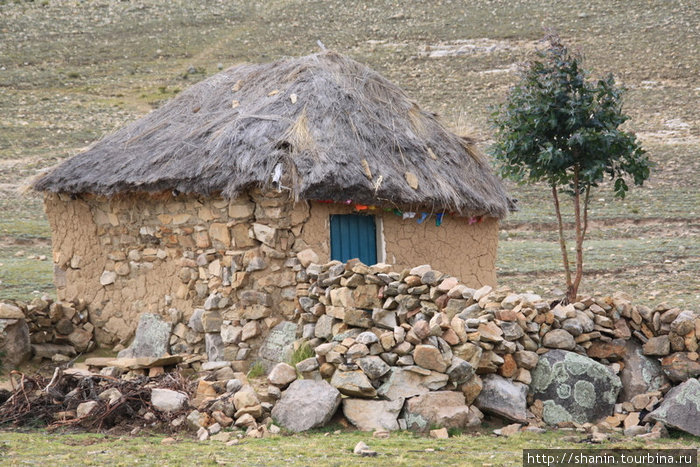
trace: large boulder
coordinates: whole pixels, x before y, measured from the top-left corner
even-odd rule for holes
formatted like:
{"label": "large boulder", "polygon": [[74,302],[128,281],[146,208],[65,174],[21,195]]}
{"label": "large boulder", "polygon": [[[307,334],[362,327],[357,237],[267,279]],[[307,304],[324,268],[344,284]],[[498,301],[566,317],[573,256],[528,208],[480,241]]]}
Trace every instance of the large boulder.
{"label": "large boulder", "polygon": [[283,321],[273,328],[265,339],[259,351],[260,360],[267,372],[278,363],[289,361],[294,351],[293,344],[296,339],[297,324],[287,321]]}
{"label": "large boulder", "polygon": [[642,346],[636,340],[632,340],[627,341],[625,355],[623,361],[624,367],[620,375],[622,386],[620,397],[620,401],[630,401],[634,396],[658,390],[668,382],[657,359],[647,357],[643,353]]}
{"label": "large boulder", "polygon": [[532,380],[530,391],[535,399],[543,400],[543,420],[550,425],[570,421],[581,423],[595,423],[607,416],[611,415],[622,385],[619,377],[605,366],[585,356],[562,350],[552,350],[540,356],[538,363],[532,373]]}
{"label": "large boulder", "polygon": [[[16,318],[0,319],[0,361],[5,371],[16,368],[31,357],[31,347],[29,329],[23,317],[18,319]],[[5,315],[9,316],[11,311],[8,304]],[[17,308],[20,314],[22,311]]]}
{"label": "large boulder", "polygon": [[139,320],[134,339],[128,348],[123,350],[118,353],[118,358],[138,358],[142,357],[157,358],[169,354],[169,343],[172,324],[163,320],[161,316],[151,313],[143,313]]}
{"label": "large boulder", "polygon": [[461,428],[467,426],[469,419],[469,408],[466,404],[464,394],[454,391],[434,391],[410,399],[406,402],[402,416],[406,421],[407,429],[418,431],[427,431],[434,427],[455,428]]}
{"label": "large boulder", "polygon": [[305,380],[296,380],[282,394],[281,398],[274,407],[271,414],[273,419],[284,428],[296,432],[304,431],[325,425],[334,415],[341,401],[341,393],[325,381]]}
{"label": "large boulder", "polygon": [[510,380],[494,374],[488,374],[482,378],[483,387],[474,403],[480,410],[500,416],[510,420],[523,423],[527,422],[527,395],[528,389],[525,384],[514,382]]}
{"label": "large boulder", "polygon": [[696,379],[688,379],[687,381],[673,388],[667,392],[661,405],[648,415],[648,419],[659,421],[667,426],[679,429],[689,433],[695,436],[700,436],[700,382]]}
{"label": "large boulder", "polygon": [[399,427],[397,419],[405,401],[401,398],[394,401],[370,400],[362,399],[347,398],[343,400],[343,413],[348,420],[361,431],[386,430],[398,430]]}

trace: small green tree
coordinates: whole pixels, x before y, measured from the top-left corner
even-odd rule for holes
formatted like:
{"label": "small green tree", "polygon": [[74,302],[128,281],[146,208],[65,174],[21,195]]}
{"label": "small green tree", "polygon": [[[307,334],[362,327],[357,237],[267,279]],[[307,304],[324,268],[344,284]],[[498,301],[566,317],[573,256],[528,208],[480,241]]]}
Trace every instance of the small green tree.
{"label": "small green tree", "polygon": [[[612,74],[601,80],[590,80],[582,67],[582,57],[578,54],[570,53],[556,35],[547,36],[548,48],[538,53],[538,57],[524,68],[519,83],[511,89],[506,101],[491,117],[496,130],[496,141],[492,152],[501,164],[501,175],[519,182],[545,182],[550,186],[559,229],[559,237],[566,278],[568,302],[575,301],[583,272],[583,243],[588,229],[588,211],[591,187],[596,187],[608,176],[612,181],[616,197],[624,198],[628,188],[625,178],[630,176],[636,185],[641,185],[649,177],[651,164],[634,135],[619,128],[629,117],[622,112],[622,90],[616,86]],[[559,199],[560,190],[573,196],[576,248],[576,271],[573,281],[568,257]]]}

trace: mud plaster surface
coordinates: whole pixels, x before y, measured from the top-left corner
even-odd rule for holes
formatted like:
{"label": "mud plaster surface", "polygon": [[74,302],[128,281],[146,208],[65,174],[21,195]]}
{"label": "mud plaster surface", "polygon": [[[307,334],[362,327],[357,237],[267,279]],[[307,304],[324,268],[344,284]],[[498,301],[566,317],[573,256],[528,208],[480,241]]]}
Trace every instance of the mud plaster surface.
{"label": "mud plaster surface", "polygon": [[[496,284],[496,272],[495,265],[498,237],[498,220],[486,217],[481,223],[469,224],[469,219],[445,215],[441,226],[436,226],[434,215],[419,225],[415,219],[404,219],[394,214],[378,210],[370,213],[381,217],[385,250],[384,262],[395,265],[397,269],[404,267],[411,267],[422,264],[430,264],[433,268],[457,277],[468,286],[477,287]],[[330,257],[330,214],[352,214],[352,207],[332,204],[311,203],[310,216],[303,230],[303,239],[319,254],[321,262],[329,261]]]}

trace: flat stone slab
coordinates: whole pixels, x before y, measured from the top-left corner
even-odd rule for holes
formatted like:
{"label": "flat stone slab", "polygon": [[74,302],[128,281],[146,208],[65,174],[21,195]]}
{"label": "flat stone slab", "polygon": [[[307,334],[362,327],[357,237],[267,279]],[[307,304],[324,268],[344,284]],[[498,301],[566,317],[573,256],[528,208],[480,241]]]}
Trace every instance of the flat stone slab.
{"label": "flat stone slab", "polygon": [[91,357],[93,358],[88,358],[83,362],[88,366],[101,368],[110,366],[110,362],[116,360],[112,357]]}
{"label": "flat stone slab", "polygon": [[183,361],[183,357],[179,355],[172,356],[166,356],[158,358],[141,357],[139,358],[119,358],[110,360],[106,366],[112,366],[128,370],[141,369],[146,369],[154,367],[162,367],[175,365]]}

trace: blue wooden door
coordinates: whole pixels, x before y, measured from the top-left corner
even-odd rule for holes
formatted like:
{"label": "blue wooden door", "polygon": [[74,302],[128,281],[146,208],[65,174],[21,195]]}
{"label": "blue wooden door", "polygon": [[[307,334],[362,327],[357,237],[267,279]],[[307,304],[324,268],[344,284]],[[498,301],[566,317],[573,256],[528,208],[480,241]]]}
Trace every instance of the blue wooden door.
{"label": "blue wooden door", "polygon": [[376,234],[376,226],[374,216],[350,214],[352,215],[331,215],[330,221],[331,233],[331,259],[345,262],[351,259],[358,258],[365,264],[372,265],[377,263]]}

